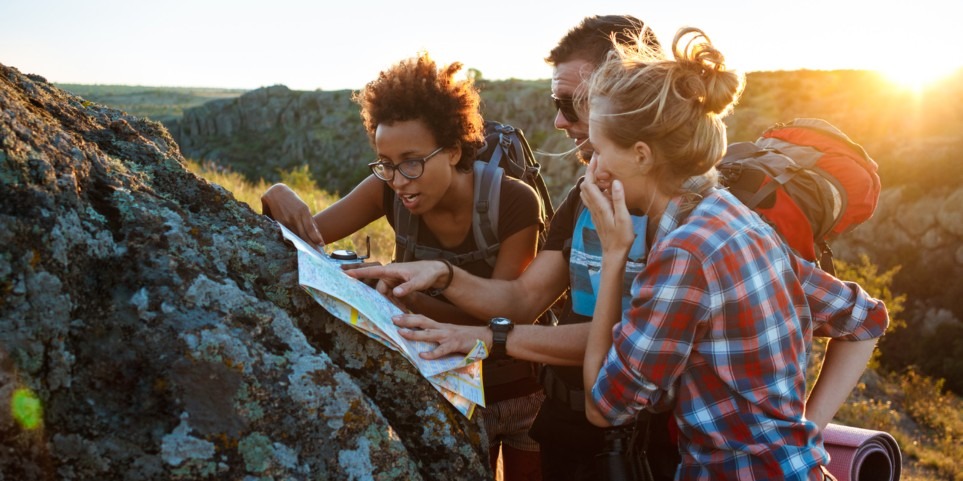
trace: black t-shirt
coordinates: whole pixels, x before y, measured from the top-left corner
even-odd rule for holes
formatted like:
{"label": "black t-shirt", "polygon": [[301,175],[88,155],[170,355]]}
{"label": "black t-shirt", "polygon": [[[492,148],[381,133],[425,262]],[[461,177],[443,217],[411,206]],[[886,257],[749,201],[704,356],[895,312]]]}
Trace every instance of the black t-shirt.
{"label": "black t-shirt", "polygon": [[[524,182],[506,175],[502,179],[500,190],[498,221],[498,238],[499,244],[516,233],[533,225],[538,225],[539,230],[544,228],[540,215],[540,204],[535,190]],[[533,393],[541,388],[534,376],[534,370],[531,363],[517,360],[494,362],[484,361],[484,371],[486,402],[492,403]],[[478,247],[474,237],[473,230],[469,230],[464,240],[457,247],[445,248],[419,217],[418,236],[418,245],[444,250],[457,255],[474,252]],[[459,267],[478,277],[491,278],[494,269],[483,259],[466,263]],[[384,193],[384,213],[390,225],[395,229],[394,208],[398,199],[393,190],[385,182]],[[507,377],[515,380],[503,383],[498,382],[498,378],[505,379],[506,375],[498,375],[508,371]],[[530,374],[526,378],[516,379],[518,372]],[[396,243],[395,257],[402,247]],[[447,302],[443,295],[438,298]]]}
{"label": "black t-shirt", "polygon": [[[539,230],[543,228],[538,197],[533,188],[519,180],[506,175],[502,178],[499,201],[498,230],[499,243],[503,242],[512,235],[532,225],[538,224]],[[450,248],[443,247],[437,238],[425,224],[423,219],[419,218],[418,235],[418,245],[444,250],[454,254],[470,253],[478,249],[472,230],[469,230],[464,240],[457,246]],[[395,229],[394,206],[398,199],[393,190],[385,182],[384,191],[384,213],[390,225]],[[490,278],[494,269],[482,259],[458,266],[477,277]],[[400,247],[396,244],[395,256],[397,257]]]}

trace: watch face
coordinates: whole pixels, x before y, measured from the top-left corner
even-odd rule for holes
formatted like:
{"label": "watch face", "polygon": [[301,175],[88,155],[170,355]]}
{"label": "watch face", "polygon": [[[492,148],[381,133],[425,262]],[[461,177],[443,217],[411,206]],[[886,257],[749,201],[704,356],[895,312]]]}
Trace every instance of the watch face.
{"label": "watch face", "polygon": [[491,327],[505,328],[509,329],[513,327],[513,323],[509,318],[498,317],[491,319],[490,324]]}
{"label": "watch face", "polygon": [[357,255],[354,251],[346,250],[334,250],[330,255],[331,259],[344,260],[351,260],[358,259]]}

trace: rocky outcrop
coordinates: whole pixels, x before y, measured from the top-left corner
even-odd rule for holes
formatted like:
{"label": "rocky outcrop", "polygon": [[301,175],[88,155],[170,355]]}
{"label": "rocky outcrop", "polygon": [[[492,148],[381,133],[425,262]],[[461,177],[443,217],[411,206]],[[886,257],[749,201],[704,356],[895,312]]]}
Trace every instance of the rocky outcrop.
{"label": "rocky outcrop", "polygon": [[186,157],[197,161],[211,161],[235,170],[253,181],[262,178],[276,182],[280,171],[288,171],[303,165],[308,165],[318,184],[327,190],[346,193],[368,173],[366,165],[374,157],[355,104],[350,99],[351,91],[293,91],[281,85],[250,91],[237,98],[211,101],[201,106],[186,110],[179,121],[170,125],[172,135]]}
{"label": "rocky outcrop", "polygon": [[908,294],[910,298],[925,304],[924,309],[949,309],[963,314],[963,188],[940,188],[923,193],[910,193],[916,189],[898,187],[882,191],[877,210],[870,220],[832,242],[832,246],[839,258],[853,261],[859,254],[865,254],[883,270],[900,265],[900,271],[894,280],[894,291]]}
{"label": "rocky outcrop", "polygon": [[[456,411],[402,358],[328,315],[297,287],[296,255],[271,222],[235,201],[229,193],[186,172],[177,145],[160,124],[135,118],[59,91],[43,79],[0,66],[0,316],[0,479],[32,480],[43,479],[487,479],[491,476],[477,418],[471,422]],[[276,121],[265,113],[260,127]]]}

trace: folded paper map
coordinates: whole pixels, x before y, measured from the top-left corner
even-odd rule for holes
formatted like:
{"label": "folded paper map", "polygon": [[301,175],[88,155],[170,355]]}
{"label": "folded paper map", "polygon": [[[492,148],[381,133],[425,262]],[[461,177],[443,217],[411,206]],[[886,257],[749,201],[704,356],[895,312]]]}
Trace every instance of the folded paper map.
{"label": "folded paper map", "polygon": [[282,225],[278,224],[285,238],[292,242],[298,251],[298,264],[299,284],[323,307],[332,315],[400,354],[415,366],[421,374],[463,414],[470,418],[476,405],[485,406],[481,362],[487,355],[486,345],[479,340],[468,356],[452,355],[434,360],[423,360],[418,354],[434,349],[438,344],[418,341],[411,341],[401,337],[391,318],[404,312],[370,286],[345,274],[339,263],[303,240]]}

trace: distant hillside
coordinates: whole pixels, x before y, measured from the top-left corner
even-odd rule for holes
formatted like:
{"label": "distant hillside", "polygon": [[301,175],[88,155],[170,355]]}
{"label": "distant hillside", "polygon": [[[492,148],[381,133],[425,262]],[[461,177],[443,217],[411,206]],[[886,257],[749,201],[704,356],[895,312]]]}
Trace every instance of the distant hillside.
{"label": "distant hillside", "polygon": [[91,101],[111,106],[139,117],[146,117],[167,124],[181,117],[185,109],[198,106],[215,99],[234,98],[243,94],[246,90],[209,88],[128,86],[124,85],[103,85],[55,84],[60,88]]}
{"label": "distant hillside", "polygon": [[[263,178],[275,182],[281,173],[303,165],[308,165],[319,186],[330,191],[347,192],[368,174],[366,165],[374,156],[361,121],[358,106],[351,101],[351,91],[293,91],[284,86],[273,86],[248,92],[238,98],[217,100],[186,110],[181,120],[168,124],[185,156],[203,162],[208,161],[229,167],[253,181]],[[548,81],[510,81],[480,82],[485,117],[508,123],[524,130],[533,147],[548,154],[540,156],[546,180],[557,198],[562,196],[569,181],[578,174],[579,164],[570,157],[549,154],[570,151],[574,144],[552,126],[553,109],[549,98]]]}

